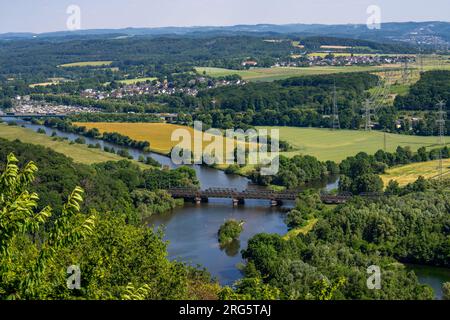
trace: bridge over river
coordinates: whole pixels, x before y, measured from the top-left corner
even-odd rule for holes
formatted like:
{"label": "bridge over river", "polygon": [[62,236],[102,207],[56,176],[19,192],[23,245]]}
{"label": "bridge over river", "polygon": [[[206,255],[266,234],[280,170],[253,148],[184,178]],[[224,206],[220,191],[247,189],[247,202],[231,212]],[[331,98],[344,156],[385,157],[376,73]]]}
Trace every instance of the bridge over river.
{"label": "bridge over river", "polygon": [[[254,200],[266,200],[270,201],[271,206],[279,206],[283,204],[283,201],[294,201],[299,195],[300,191],[296,190],[274,191],[268,190],[250,189],[242,191],[238,191],[237,189],[225,188],[210,188],[205,190],[201,190],[193,188],[172,188],[167,191],[175,198],[180,198],[197,203],[208,202],[210,198],[214,198],[231,199],[234,206],[245,204],[245,200],[253,199]],[[350,199],[352,195],[332,195],[322,194],[321,197],[322,202],[329,204],[340,204],[344,203]]]}

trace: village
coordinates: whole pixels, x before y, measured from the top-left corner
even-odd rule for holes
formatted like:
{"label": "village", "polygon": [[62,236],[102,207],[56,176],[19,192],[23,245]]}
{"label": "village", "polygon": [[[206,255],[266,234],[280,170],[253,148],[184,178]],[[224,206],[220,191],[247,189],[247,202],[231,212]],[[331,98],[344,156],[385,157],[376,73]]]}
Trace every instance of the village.
{"label": "village", "polygon": [[293,55],[287,60],[278,62],[273,66],[278,67],[301,67],[324,66],[374,66],[398,64],[405,63],[413,63],[416,59],[411,56],[393,56],[371,55],[352,55],[354,54],[344,55],[334,54],[330,52],[324,52],[322,53],[313,53],[306,55]]}
{"label": "village", "polygon": [[200,76],[190,80],[185,85],[177,85],[176,83],[165,80],[161,82],[157,80],[133,83],[129,84],[122,83],[118,83],[116,88],[109,90],[105,90],[85,89],[80,93],[81,97],[99,100],[110,98],[120,99],[126,97],[130,97],[144,95],[168,95],[183,94],[196,97],[200,89],[211,89],[219,87],[235,85],[243,85],[247,83],[239,79],[234,80],[220,79],[212,79]]}

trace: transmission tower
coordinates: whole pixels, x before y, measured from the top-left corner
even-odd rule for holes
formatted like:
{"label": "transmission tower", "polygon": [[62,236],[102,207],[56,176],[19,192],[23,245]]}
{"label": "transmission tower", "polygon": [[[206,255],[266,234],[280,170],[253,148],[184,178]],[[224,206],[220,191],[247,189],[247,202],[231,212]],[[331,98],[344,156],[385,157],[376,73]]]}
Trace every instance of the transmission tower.
{"label": "transmission tower", "polygon": [[402,79],[404,84],[408,83],[409,77],[410,77],[409,66],[409,58],[406,58],[403,64],[402,77]]}
{"label": "transmission tower", "polygon": [[366,99],[365,104],[364,102],[365,122],[365,131],[370,131],[372,127],[372,122],[371,120],[372,116],[372,112],[371,103],[369,99]]}
{"label": "transmission tower", "polygon": [[337,98],[336,85],[334,82],[333,91],[333,106],[332,125],[332,130],[339,130],[340,128],[340,122],[338,109]]}
{"label": "transmission tower", "polygon": [[442,177],[443,173],[443,159],[442,150],[445,146],[445,137],[444,139],[445,131],[445,121],[446,111],[444,111],[444,107],[445,105],[444,101],[440,101],[437,105],[438,109],[437,116],[437,121],[436,121],[438,129],[438,144],[440,149],[439,150],[439,164],[438,168],[440,176]]}

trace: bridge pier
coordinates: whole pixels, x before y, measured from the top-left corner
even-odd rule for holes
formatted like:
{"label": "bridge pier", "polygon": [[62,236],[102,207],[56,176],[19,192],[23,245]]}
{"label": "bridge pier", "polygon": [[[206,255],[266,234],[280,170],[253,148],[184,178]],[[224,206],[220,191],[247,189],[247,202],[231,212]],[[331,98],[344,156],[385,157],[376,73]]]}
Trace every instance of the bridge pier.
{"label": "bridge pier", "polygon": [[232,198],[232,200],[233,206],[244,205],[245,203],[245,199],[243,198]]}
{"label": "bridge pier", "polygon": [[209,198],[207,197],[201,197],[201,202],[204,203],[208,203],[209,202]]}
{"label": "bridge pier", "polygon": [[272,207],[281,206],[283,204],[281,200],[272,200],[274,199],[270,200],[270,203]]}

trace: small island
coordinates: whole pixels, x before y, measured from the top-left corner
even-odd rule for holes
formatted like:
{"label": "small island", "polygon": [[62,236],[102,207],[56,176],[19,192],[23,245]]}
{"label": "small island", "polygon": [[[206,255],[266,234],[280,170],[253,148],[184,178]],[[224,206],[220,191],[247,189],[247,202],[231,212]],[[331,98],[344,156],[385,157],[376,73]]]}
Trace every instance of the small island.
{"label": "small island", "polygon": [[232,219],[225,221],[225,223],[219,228],[218,235],[218,239],[221,246],[225,246],[233,241],[238,239],[243,230],[243,226],[245,222],[243,220],[239,221]]}

